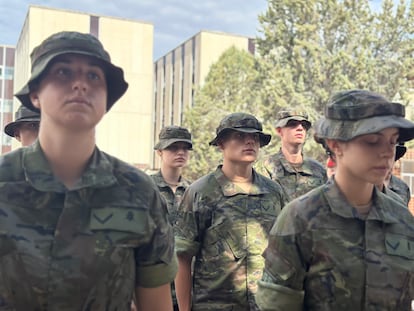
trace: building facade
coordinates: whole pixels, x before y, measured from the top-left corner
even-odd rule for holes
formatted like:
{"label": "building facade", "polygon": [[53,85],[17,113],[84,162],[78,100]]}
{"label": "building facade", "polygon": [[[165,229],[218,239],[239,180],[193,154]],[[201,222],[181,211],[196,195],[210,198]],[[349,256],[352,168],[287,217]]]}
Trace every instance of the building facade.
{"label": "building facade", "polygon": [[[212,64],[216,62],[225,51],[233,46],[242,50],[248,51],[254,54],[255,50],[254,40],[248,37],[219,32],[201,31],[162,57],[155,61],[154,68],[155,89],[154,102],[154,141],[158,140],[157,135],[162,127],[170,125],[181,125],[184,111],[193,106],[194,96],[194,91],[198,88],[202,86]],[[154,168],[159,167],[159,159],[154,156]]]}
{"label": "building facade", "polygon": [[[126,19],[116,18],[72,11],[55,9],[30,5],[16,47],[14,85],[13,92],[16,93],[30,77],[30,52],[48,36],[59,31],[75,31],[93,34],[99,38],[111,56],[113,62],[124,69],[125,78],[129,85],[127,92],[114,106],[98,126],[96,136],[97,144],[100,149],[140,168],[149,168],[152,162],[153,115],[153,25],[150,23]],[[15,98],[14,103],[14,111],[21,104]]]}
{"label": "building facade", "polygon": [[5,125],[13,120],[13,86],[14,68],[15,48],[11,46],[0,46],[0,125],[1,133],[0,131],[1,143],[1,153],[9,152],[12,148],[12,138],[5,134],[3,130]]}

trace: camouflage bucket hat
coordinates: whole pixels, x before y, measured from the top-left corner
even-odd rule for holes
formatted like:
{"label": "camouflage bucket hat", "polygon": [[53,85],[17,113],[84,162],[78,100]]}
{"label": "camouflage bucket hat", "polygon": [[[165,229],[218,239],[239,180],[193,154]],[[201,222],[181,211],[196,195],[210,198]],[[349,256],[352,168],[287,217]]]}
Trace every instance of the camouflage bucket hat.
{"label": "camouflage bucket hat", "polygon": [[16,130],[22,123],[27,122],[40,122],[40,114],[31,110],[30,110],[24,106],[20,106],[16,112],[15,113],[15,121],[11,122],[5,126],[4,131],[8,136],[14,137],[15,132]]}
{"label": "camouflage bucket hat", "polygon": [[113,105],[126,91],[128,87],[128,83],[124,79],[124,74],[122,69],[112,64],[108,52],[105,51],[101,42],[93,35],[76,32],[60,32],[50,36],[46,39],[38,46],[34,48],[31,54],[31,77],[24,87],[14,95],[19,99],[23,105],[32,110],[38,112],[39,110],[33,106],[29,96],[33,83],[40,78],[54,58],[60,55],[69,53],[85,55],[93,57],[101,61],[105,74],[107,85],[107,112]]}
{"label": "camouflage bucket hat", "polygon": [[216,130],[216,137],[208,144],[212,145],[217,146],[219,138],[225,133],[229,131],[229,130],[233,130],[248,133],[258,133],[260,138],[260,146],[262,147],[270,143],[271,135],[263,133],[262,128],[262,124],[252,115],[245,113],[233,113],[223,118],[220,123]]}
{"label": "camouflage bucket hat", "polygon": [[376,93],[364,90],[352,90],[336,93],[329,101],[325,108],[325,116],[319,120],[315,129],[315,140],[322,144],[326,138],[344,141],[348,141],[358,136],[368,134],[376,133],[384,129],[393,127],[399,128],[400,132],[399,141],[402,142],[410,140],[414,137],[414,123],[405,118],[405,107],[398,103],[392,103],[382,96]]}
{"label": "camouflage bucket hat", "polygon": [[159,141],[154,147],[155,150],[162,150],[177,142],[183,142],[188,144],[189,145],[189,149],[192,150],[192,145],[191,134],[186,128],[178,126],[167,126],[163,128],[162,128],[159,134]]}
{"label": "camouflage bucket hat", "polygon": [[290,120],[302,121],[306,121],[308,123],[307,130],[311,127],[311,123],[308,118],[308,114],[307,113],[303,111],[289,110],[283,110],[278,112],[277,117],[275,124],[275,128],[284,127],[285,127]]}

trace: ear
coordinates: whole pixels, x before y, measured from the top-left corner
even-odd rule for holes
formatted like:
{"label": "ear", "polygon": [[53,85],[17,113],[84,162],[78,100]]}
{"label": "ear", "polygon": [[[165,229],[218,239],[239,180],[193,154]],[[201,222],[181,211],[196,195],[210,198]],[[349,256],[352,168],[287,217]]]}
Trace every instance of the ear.
{"label": "ear", "polygon": [[20,142],[21,142],[20,131],[21,130],[17,129],[14,131],[14,138],[18,140]]}
{"label": "ear", "polygon": [[156,151],[158,155],[159,156],[161,157],[162,155],[162,150],[158,150]]}
{"label": "ear", "polygon": [[342,156],[343,152],[344,143],[337,140],[327,139],[326,138],[326,143],[329,149],[334,153],[335,157],[339,157]]}
{"label": "ear", "polygon": [[282,128],[281,127],[277,127],[275,130],[277,135],[281,137],[282,135]]}
{"label": "ear", "polygon": [[30,99],[32,103],[35,108],[40,109],[40,104],[39,100],[38,93],[34,91],[32,91],[29,95]]}

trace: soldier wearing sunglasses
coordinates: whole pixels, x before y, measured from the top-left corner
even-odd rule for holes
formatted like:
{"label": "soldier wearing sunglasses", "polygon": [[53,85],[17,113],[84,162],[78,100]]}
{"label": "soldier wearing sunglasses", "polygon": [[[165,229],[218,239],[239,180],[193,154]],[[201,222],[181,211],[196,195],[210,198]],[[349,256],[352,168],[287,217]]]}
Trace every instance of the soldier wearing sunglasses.
{"label": "soldier wearing sunglasses", "polygon": [[258,166],[259,171],[274,180],[278,181],[282,186],[289,198],[291,200],[325,183],[327,179],[326,175],[326,171],[322,164],[312,159],[305,157],[302,149],[307,137],[307,133],[312,125],[308,118],[308,115],[304,111],[284,110],[278,113],[275,125],[276,132],[281,140],[281,147],[279,152],[264,159]]}

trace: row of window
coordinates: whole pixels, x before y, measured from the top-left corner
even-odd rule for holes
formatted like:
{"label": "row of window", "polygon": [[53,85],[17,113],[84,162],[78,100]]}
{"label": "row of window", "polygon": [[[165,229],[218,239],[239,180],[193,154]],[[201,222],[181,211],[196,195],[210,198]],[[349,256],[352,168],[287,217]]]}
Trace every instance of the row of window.
{"label": "row of window", "polygon": [[14,68],[12,67],[4,66],[0,66],[0,79],[9,80],[13,80],[14,72]]}

